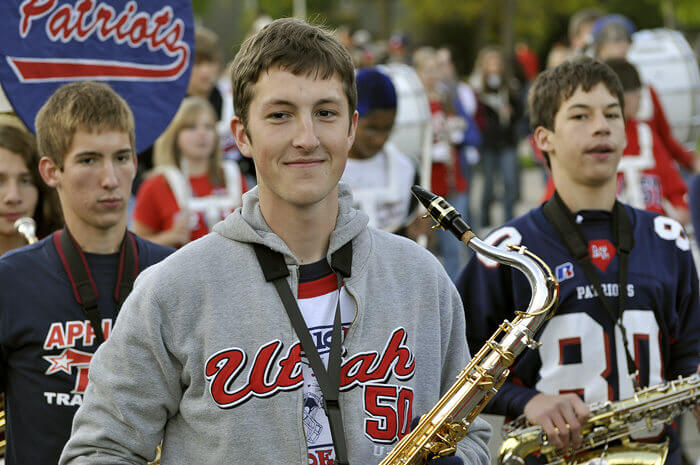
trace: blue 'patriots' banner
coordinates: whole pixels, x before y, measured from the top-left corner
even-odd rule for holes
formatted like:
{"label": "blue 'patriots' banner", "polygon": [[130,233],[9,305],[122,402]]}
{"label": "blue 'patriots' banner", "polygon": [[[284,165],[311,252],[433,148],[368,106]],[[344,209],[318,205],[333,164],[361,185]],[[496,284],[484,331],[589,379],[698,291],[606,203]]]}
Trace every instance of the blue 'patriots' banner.
{"label": "blue 'patriots' banner", "polygon": [[136,124],[136,148],[138,152],[150,146],[167,126],[184,96],[188,83],[192,60],[194,20],[190,0],[34,0],[4,0],[0,5],[0,82],[15,111],[30,129],[34,130],[34,118],[39,108],[58,87],[67,82],[79,80],[105,81],[127,100],[134,113]]}

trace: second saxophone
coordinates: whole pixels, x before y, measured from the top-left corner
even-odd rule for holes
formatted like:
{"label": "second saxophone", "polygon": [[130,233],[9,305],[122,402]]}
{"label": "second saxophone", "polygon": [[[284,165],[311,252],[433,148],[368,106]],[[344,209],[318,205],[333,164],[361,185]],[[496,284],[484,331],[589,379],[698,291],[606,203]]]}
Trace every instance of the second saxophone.
{"label": "second saxophone", "polygon": [[608,401],[594,404],[590,407],[591,414],[582,426],[582,445],[575,450],[563,451],[557,450],[550,442],[540,426],[530,424],[522,417],[504,425],[504,441],[499,450],[498,464],[503,465],[521,465],[525,463],[525,457],[534,453],[540,453],[540,463],[578,465],[595,460],[612,464],[663,465],[668,452],[668,441],[660,443],[650,443],[636,442],[631,439],[634,434],[654,430],[661,425],[671,423],[677,416],[693,407],[700,399],[700,374],[695,374],[685,378],[681,378],[639,390],[630,398],[612,402]]}

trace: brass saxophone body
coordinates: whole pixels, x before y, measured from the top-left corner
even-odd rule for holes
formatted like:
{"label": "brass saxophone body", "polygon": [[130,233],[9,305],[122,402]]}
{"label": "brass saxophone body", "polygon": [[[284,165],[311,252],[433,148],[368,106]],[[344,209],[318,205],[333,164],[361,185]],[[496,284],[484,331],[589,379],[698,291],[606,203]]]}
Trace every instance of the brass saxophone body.
{"label": "brass saxophone body", "polygon": [[[591,405],[589,417],[582,426],[582,444],[577,450],[559,451],[550,442],[540,426],[529,425],[522,416],[504,426],[504,441],[500,448],[498,461],[500,465],[522,465],[528,455],[538,451],[546,464],[583,464],[596,459],[603,459],[610,464],[663,465],[668,451],[668,443],[641,443],[631,440],[632,435],[647,431],[652,431],[661,425],[670,423],[676,417],[685,411],[691,409],[700,399],[700,375],[694,375],[643,389],[638,391],[630,398],[613,402],[608,401]],[[620,444],[610,445],[615,440],[620,440]]]}
{"label": "brass saxophone body", "polygon": [[459,213],[441,197],[414,186],[411,191],[420,200],[437,223],[436,227],[441,227],[452,232],[475,251],[507,265],[512,266],[524,273],[532,289],[532,297],[527,310],[518,313],[513,322],[505,321],[458,376],[456,381],[447,392],[429,412],[423,416],[412,432],[403,437],[387,456],[381,461],[380,465],[404,465],[423,464],[435,457],[450,455],[455,452],[457,442],[464,438],[472,422],[483,409],[508,376],[510,367],[516,358],[526,347],[535,348],[538,344],[532,337],[554,310],[558,296],[558,285],[547,265],[524,247],[520,246],[505,250],[491,246],[476,238]]}

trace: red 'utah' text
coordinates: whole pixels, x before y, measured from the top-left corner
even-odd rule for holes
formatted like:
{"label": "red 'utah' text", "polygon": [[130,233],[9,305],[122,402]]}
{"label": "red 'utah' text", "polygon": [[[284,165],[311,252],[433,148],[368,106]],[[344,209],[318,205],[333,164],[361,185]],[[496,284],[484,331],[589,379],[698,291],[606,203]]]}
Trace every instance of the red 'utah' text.
{"label": "red 'utah' text", "polygon": [[[245,351],[238,348],[225,349],[211,356],[207,361],[205,367],[205,374],[210,383],[210,394],[220,408],[231,408],[241,404],[252,396],[263,398],[272,396],[278,392],[293,390],[302,386],[303,380],[301,361],[301,345],[297,343],[290,347],[286,354],[279,358],[283,345],[281,341],[275,340],[262,346],[255,356],[246,376],[241,376],[247,357]],[[406,335],[404,328],[398,328],[393,332],[381,354],[375,351],[359,353],[344,361],[341,370],[341,390],[347,390],[355,386],[386,381],[392,375],[401,380],[412,378],[415,368],[415,359],[409,348],[405,345]],[[239,387],[234,387],[236,379],[247,379],[246,383]]]}

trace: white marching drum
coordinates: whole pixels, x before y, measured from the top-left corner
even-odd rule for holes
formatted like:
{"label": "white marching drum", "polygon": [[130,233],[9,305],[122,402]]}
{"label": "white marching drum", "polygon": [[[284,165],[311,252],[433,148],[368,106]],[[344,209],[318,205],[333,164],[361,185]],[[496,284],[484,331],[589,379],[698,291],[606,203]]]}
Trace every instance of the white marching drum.
{"label": "white marching drum", "polygon": [[431,113],[428,99],[425,89],[413,67],[399,63],[378,66],[378,68],[390,77],[395,87],[397,95],[397,109],[395,122],[389,141],[404,154],[414,160],[419,171],[421,185],[428,189],[430,189],[432,136]]}
{"label": "white marching drum", "polygon": [[[643,83],[652,85],[658,94],[673,132],[677,139],[690,148],[694,148],[700,134],[700,74],[697,60],[692,49],[683,35],[678,31],[667,29],[640,30],[633,34],[633,42],[627,54],[627,59],[638,68]],[[648,92],[643,90],[638,117],[642,120],[651,115],[651,101]]]}

